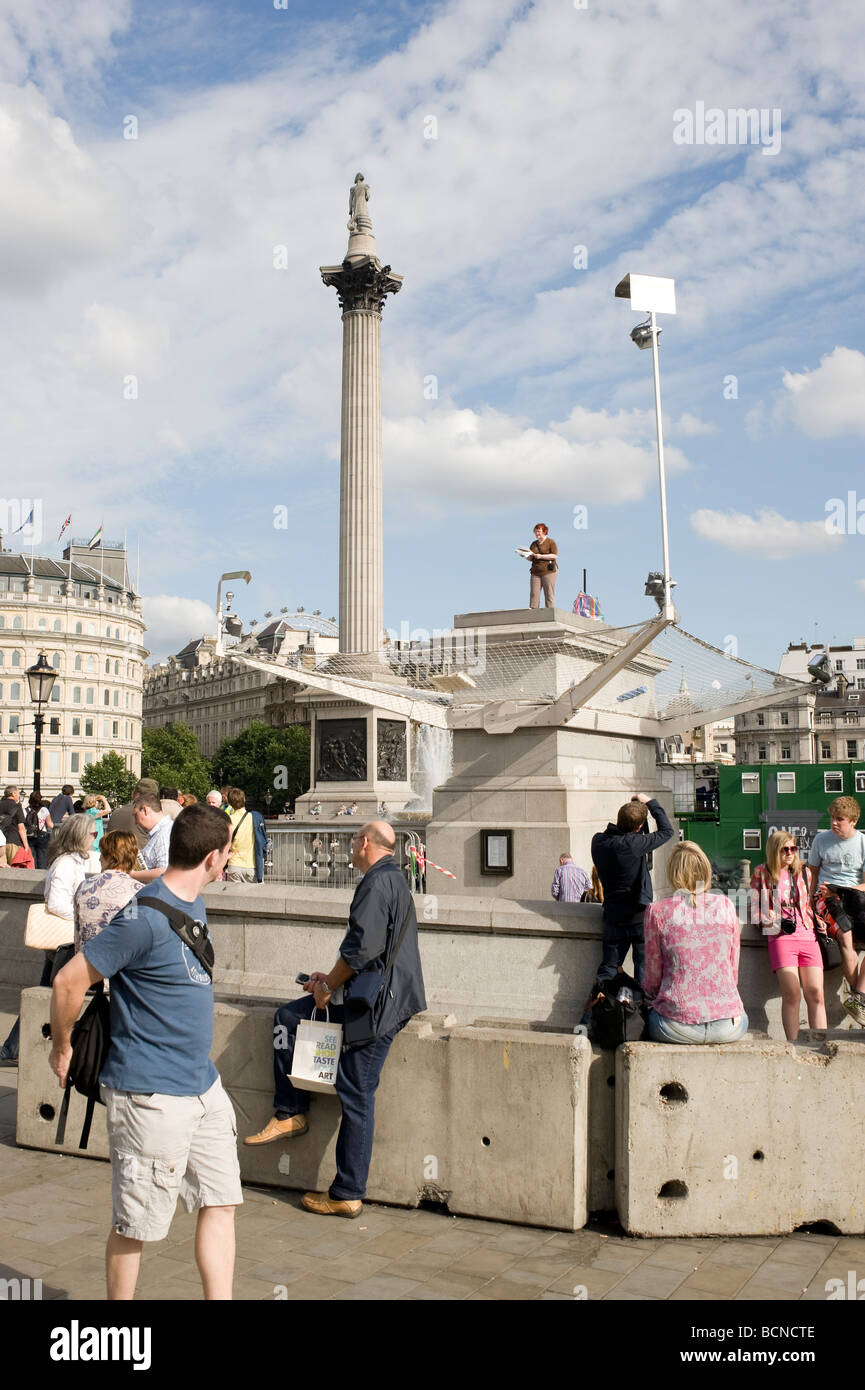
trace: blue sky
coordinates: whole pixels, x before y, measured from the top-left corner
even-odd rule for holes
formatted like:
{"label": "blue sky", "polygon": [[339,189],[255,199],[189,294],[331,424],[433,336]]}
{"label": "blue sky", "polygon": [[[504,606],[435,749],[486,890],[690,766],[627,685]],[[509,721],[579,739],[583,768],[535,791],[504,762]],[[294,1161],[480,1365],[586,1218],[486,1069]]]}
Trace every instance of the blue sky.
{"label": "blue sky", "polygon": [[[163,655],[203,629],[221,570],[250,567],[254,579],[241,608],[251,618],[286,604],[336,613],[340,336],[337,300],[317,273],[345,253],[348,188],[358,168],[366,174],[379,252],[406,280],[384,311],[385,623],[394,630],[447,628],[454,613],[524,605],[528,580],[514,551],[542,518],[561,547],[560,606],[571,607],[585,566],[608,620],[627,624],[650,614],[642,583],[660,555],[650,358],[627,339],[638,318],[612,291],[627,269],[676,277],[679,313],[662,325],[662,382],[668,455],[672,570],[684,628],[770,667],[790,640],[845,640],[864,630],[865,537],[826,532],[830,499],[864,495],[865,369],[861,235],[865,198],[865,121],[857,58],[865,44],[865,12],[855,3],[654,3],[481,0],[436,4],[199,3],[70,0],[60,17],[48,0],[7,0],[0,18],[0,403],[6,435],[3,494],[43,497],[48,551],[68,511],[76,533],[140,534],[153,654]],[[676,143],[677,112],[721,110],[723,143]],[[739,107],[766,111],[760,144],[737,144],[725,113]],[[274,507],[289,506],[289,531],[273,528]],[[576,506],[588,508],[587,528],[573,528]]]}

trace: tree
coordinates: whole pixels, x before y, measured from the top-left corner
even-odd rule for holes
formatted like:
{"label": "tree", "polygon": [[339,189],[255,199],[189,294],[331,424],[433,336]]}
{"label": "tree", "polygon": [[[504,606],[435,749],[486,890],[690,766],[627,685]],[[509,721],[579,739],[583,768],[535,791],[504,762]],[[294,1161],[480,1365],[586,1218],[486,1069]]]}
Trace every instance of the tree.
{"label": "tree", "polygon": [[181,791],[193,794],[202,801],[211,787],[211,778],[208,764],[201,754],[196,734],[184,723],[174,723],[162,727],[144,730],[142,737],[142,776],[153,778],[161,785],[176,787]]}
{"label": "tree", "polygon": [[275,728],[258,721],[254,721],[236,737],[223,740],[211,762],[215,785],[233,785],[243,789],[250,804],[266,805],[266,793],[272,794],[277,807],[309,788],[310,733],[308,727],[297,725]]}
{"label": "tree", "polygon": [[86,766],[82,772],[80,780],[83,791],[89,794],[100,794],[106,797],[112,806],[120,805],[129,802],[138,779],[135,774],[129,771],[123,758],[115,752],[108,752],[98,761]]}

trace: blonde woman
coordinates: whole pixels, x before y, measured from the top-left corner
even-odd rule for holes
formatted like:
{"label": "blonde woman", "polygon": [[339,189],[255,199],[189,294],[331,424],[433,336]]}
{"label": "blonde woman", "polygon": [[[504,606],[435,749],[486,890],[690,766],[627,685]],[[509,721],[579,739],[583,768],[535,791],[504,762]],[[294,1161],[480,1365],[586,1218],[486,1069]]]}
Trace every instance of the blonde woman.
{"label": "blonde woman", "polygon": [[739,956],[739,925],[735,906],[724,896],[707,892],[711,884],[711,864],[695,842],[683,841],[674,848],[666,870],[673,894],[648,906],[644,919],[645,963],[642,987],[650,1007],[648,1018],[649,1035],[654,1041],[690,1044],[724,1043],[740,1040],[747,1033],[748,1021],[737,987]]}
{"label": "blonde woman", "polygon": [[91,795],[85,797],[82,805],[84,814],[92,818],[96,829],[96,835],[92,843],[93,849],[98,852],[103,834],[104,822],[110,818],[111,809],[104,795]]}
{"label": "blonde woman", "polygon": [[815,925],[807,875],[799,858],[796,840],[787,830],[776,830],[770,834],[766,847],[766,863],[756,869],[751,880],[751,921],[767,934],[770,966],[776,975],[781,993],[782,1023],[787,1041],[796,1042],[799,1030],[800,998],[804,994],[810,1027],[813,1033],[826,1035],[827,1021],[824,997],[822,958],[815,933]]}

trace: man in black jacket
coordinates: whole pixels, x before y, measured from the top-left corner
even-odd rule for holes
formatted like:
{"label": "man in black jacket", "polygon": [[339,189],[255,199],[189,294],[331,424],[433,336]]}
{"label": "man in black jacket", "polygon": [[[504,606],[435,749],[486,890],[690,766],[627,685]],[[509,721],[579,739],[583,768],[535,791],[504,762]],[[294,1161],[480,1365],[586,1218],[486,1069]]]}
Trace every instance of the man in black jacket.
{"label": "man in black jacket", "polygon": [[344,1022],[343,987],[359,971],[383,968],[408,923],[389,972],[388,1002],[372,1041],[342,1048],[335,1087],[343,1109],[336,1149],[337,1174],[327,1193],[305,1193],[301,1203],[308,1211],[354,1218],[361,1213],[373,1147],[375,1091],[393,1039],[412,1016],[426,1008],[414,905],[407,880],[394,861],[395,836],[392,826],[381,821],[364,825],[352,838],[352,864],[364,872],[351,903],[348,927],[335,964],[329,972],[313,972],[304,988],[308,997],[282,1006],[275,1014],[274,1044],[275,1114],[262,1131],[244,1139],[247,1145],[258,1146],[306,1133],[310,1093],[296,1089],[290,1081],[296,1031],[300,1020],[310,1018],[314,1010],[327,1007],[333,1022]]}
{"label": "man in black jacket", "polygon": [[[592,838],[591,854],[604,890],[603,919],[603,957],[596,979],[599,986],[615,978],[623,963],[629,949],[633,949],[633,975],[641,984],[644,962],[643,923],[645,909],[653,900],[652,885],[646,856],[673,838],[673,828],[661,804],[656,800],[638,793],[619,809],[616,825],[610,824]],[[654,818],[658,828],[651,834],[647,828],[648,813]]]}

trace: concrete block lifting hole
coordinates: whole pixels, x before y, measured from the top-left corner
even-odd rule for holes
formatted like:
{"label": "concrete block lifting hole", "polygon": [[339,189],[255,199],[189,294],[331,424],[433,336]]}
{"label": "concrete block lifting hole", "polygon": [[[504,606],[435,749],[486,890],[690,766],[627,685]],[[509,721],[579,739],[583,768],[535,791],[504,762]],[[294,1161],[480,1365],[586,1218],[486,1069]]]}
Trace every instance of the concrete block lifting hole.
{"label": "concrete block lifting hole", "polygon": [[615,1187],[618,1215],[627,1232],[644,1236],[690,1236],[784,1234],[814,1222],[830,1222],[846,1235],[865,1232],[865,1175],[858,1164],[838,1163],[838,1154],[859,1154],[865,1141],[865,1109],[860,1102],[865,1071],[865,1051],[858,1043],[831,1042],[818,1051],[763,1041],[713,1046],[686,1046],[628,1043],[616,1053],[616,1142]]}

